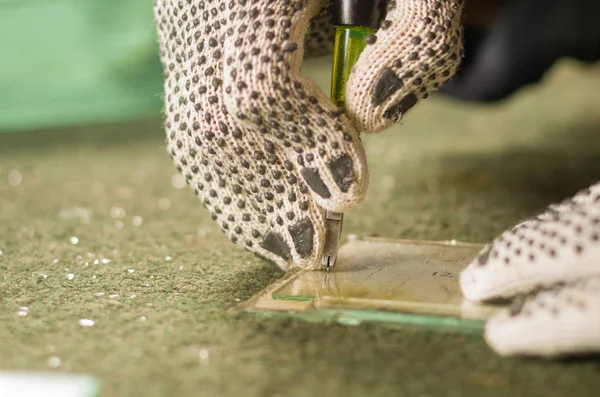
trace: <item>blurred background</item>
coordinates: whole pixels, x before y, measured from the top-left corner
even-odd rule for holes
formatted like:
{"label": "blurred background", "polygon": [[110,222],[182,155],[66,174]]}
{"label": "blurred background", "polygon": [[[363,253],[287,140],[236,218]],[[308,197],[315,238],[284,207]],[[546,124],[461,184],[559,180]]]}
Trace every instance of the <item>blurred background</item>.
{"label": "blurred background", "polygon": [[0,64],[0,132],[97,122],[109,120],[132,120],[159,113],[161,105],[160,93],[162,86],[151,0],[0,0],[0,50],[2,60]]}

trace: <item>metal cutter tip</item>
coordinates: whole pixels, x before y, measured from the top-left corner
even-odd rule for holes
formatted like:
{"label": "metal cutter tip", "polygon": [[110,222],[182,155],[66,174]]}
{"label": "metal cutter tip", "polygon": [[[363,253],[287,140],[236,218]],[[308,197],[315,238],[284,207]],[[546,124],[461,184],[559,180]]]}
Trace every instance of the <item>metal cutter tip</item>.
{"label": "metal cutter tip", "polygon": [[330,211],[326,211],[325,216],[325,241],[322,259],[322,268],[328,272],[335,266],[341,236],[343,221],[343,213],[341,213]]}

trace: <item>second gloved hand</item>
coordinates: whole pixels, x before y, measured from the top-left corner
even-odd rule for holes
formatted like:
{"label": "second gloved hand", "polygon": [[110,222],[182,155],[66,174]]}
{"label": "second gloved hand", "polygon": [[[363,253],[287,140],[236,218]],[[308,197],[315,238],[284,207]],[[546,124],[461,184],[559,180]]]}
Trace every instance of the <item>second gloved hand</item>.
{"label": "second gloved hand", "polygon": [[502,234],[483,250],[475,261],[467,267],[461,275],[461,287],[466,298],[476,301],[484,301],[497,298],[516,298],[510,308],[502,311],[489,320],[486,326],[485,338],[493,349],[503,355],[531,355],[552,357],[565,355],[600,352],[600,213],[600,182],[587,189],[578,193],[574,198],[553,206],[539,216],[525,221]]}

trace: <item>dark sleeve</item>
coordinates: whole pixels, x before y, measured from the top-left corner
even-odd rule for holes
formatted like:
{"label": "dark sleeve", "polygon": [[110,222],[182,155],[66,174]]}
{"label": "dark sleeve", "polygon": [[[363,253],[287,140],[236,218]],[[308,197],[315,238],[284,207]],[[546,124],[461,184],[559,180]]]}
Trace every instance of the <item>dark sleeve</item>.
{"label": "dark sleeve", "polygon": [[487,102],[501,100],[513,94],[523,86],[539,82],[547,71],[559,59],[565,57],[575,58],[582,61],[593,62],[600,59],[600,0],[514,0],[507,3],[498,18],[488,27],[484,29],[465,27],[465,57],[459,71],[439,92],[450,96],[466,100]]}

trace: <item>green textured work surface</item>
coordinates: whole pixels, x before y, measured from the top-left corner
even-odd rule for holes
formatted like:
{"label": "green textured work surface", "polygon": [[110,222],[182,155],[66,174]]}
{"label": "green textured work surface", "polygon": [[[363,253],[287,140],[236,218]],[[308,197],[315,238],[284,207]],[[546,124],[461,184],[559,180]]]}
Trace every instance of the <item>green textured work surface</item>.
{"label": "green textured work surface", "polygon": [[0,0],[0,48],[2,55],[0,66],[0,132],[14,131],[41,127],[70,125],[108,120],[131,120],[157,114],[161,108],[162,73],[158,56],[158,49],[152,11],[152,0]]}
{"label": "green textured work surface", "polygon": [[[100,379],[102,397],[203,395],[208,396],[541,396],[558,395],[595,396],[600,389],[599,362],[594,360],[559,362],[500,358],[489,350],[479,335],[437,333],[408,328],[390,330],[373,324],[351,327],[229,313],[231,309],[282,276],[282,272],[228,243],[189,189],[176,189],[180,182],[164,148],[164,138],[158,120],[143,123],[0,135],[0,359],[0,369],[88,373]],[[371,182],[368,197],[360,207],[346,213],[344,232],[379,237],[486,242],[521,218],[535,214],[550,203],[566,197],[600,177],[600,70],[564,67],[551,75],[548,84],[489,109],[457,104],[433,97],[411,112],[402,125],[377,135],[362,135],[370,160]],[[95,326],[83,328],[77,324],[80,319],[94,319]],[[329,74],[327,69],[318,77],[326,88]],[[20,307],[27,307],[27,317],[19,316]]]}

